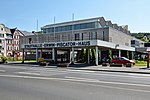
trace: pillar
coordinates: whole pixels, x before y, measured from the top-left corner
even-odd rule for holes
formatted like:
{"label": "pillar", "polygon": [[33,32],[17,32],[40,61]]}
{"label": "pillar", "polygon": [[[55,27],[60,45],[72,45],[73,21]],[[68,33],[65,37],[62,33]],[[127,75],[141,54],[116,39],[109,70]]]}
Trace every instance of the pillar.
{"label": "pillar", "polygon": [[129,60],[129,51],[127,51],[127,57]]}
{"label": "pillar", "polygon": [[112,51],[113,50],[109,49],[109,56],[112,60],[113,56],[112,58],[113,54],[112,56]]}
{"label": "pillar", "polygon": [[88,63],[89,65],[90,63],[90,49],[88,47],[87,51]]}
{"label": "pillar", "polygon": [[100,55],[98,56],[99,58],[100,63],[102,60],[101,55],[101,51],[100,49],[98,54]]}
{"label": "pillar", "polygon": [[36,63],[38,63],[38,48],[36,48]]}
{"label": "pillar", "polygon": [[119,50],[119,57],[121,57],[121,50]]}
{"label": "pillar", "polygon": [[131,51],[132,57],[133,60],[134,58],[134,51]]}
{"label": "pillar", "polygon": [[24,49],[22,49],[22,63],[24,63]]}
{"label": "pillar", "polygon": [[41,48],[40,54],[40,58],[42,58],[42,50]]}
{"label": "pillar", "polygon": [[74,64],[74,47],[72,47],[72,53],[71,57],[72,55],[71,59],[72,57],[72,62],[70,63]]}
{"label": "pillar", "polygon": [[96,60],[95,61],[97,67],[98,65],[98,47],[97,46],[95,47],[96,51],[95,56]]}
{"label": "pillar", "polygon": [[70,62],[70,49],[66,52],[68,52],[67,55],[67,62]]}
{"label": "pillar", "polygon": [[56,49],[52,48],[52,61],[55,62],[55,50]]}
{"label": "pillar", "polygon": [[54,63],[57,62],[57,49],[54,49]]}

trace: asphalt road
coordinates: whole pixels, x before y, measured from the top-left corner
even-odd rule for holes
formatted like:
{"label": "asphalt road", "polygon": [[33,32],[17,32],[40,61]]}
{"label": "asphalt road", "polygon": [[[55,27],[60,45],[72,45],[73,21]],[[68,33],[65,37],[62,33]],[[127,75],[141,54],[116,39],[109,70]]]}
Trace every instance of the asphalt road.
{"label": "asphalt road", "polygon": [[126,73],[106,72],[84,71],[77,70],[73,70],[62,68],[46,68],[38,67],[24,66],[0,65],[0,100],[150,100],[150,75],[146,74],[136,74]]}

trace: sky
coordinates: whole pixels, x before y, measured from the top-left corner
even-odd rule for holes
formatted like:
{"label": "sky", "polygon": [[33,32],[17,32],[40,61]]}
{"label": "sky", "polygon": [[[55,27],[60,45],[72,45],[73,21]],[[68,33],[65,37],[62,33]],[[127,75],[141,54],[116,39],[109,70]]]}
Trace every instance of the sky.
{"label": "sky", "polygon": [[38,21],[38,31],[45,25],[54,23],[54,15],[55,17],[55,23],[71,21],[72,19],[72,15],[74,12],[74,19],[77,20],[90,18],[97,17],[104,17],[106,21],[107,20],[111,20],[113,22],[111,23],[116,23],[121,26],[122,25],[128,25],[129,29],[131,33],[140,32],[150,32],[150,0],[0,0],[0,23],[1,23],[10,28],[14,28],[16,27],[21,30],[30,31],[37,31],[37,19]]}

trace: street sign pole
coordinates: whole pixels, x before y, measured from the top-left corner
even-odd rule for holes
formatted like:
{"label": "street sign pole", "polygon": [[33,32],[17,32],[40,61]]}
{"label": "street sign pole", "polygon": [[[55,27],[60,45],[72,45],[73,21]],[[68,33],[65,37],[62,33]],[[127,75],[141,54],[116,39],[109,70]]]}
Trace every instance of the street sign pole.
{"label": "street sign pole", "polygon": [[148,54],[147,55],[147,68],[149,68],[149,64],[150,56],[150,47],[147,47],[147,50],[146,50]]}
{"label": "street sign pole", "polygon": [[150,52],[148,52],[147,59],[147,68],[149,68],[149,57],[150,59],[149,54]]}

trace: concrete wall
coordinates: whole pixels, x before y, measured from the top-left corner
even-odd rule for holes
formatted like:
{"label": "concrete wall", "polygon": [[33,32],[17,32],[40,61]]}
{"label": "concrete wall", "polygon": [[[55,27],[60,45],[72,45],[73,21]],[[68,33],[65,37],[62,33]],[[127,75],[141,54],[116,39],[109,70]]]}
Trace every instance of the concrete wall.
{"label": "concrete wall", "polygon": [[109,42],[110,42],[122,45],[131,46],[131,41],[132,37],[131,36],[127,34],[122,32],[110,27],[109,30]]}

